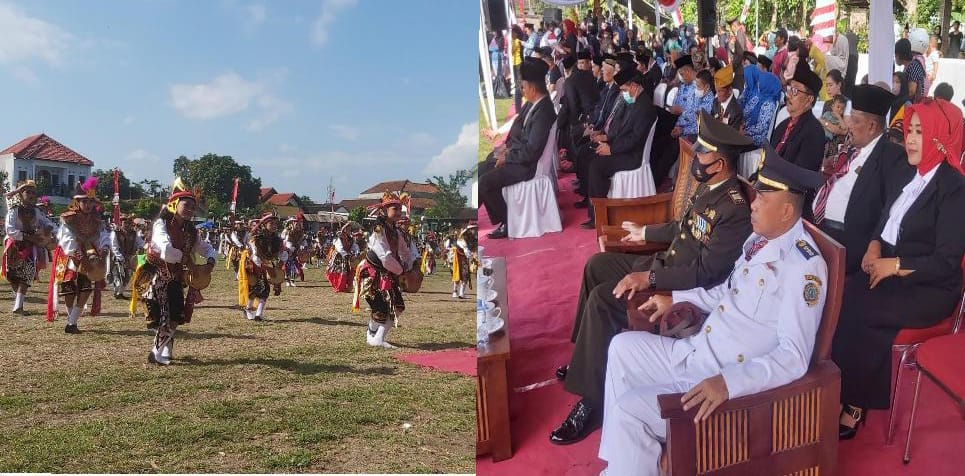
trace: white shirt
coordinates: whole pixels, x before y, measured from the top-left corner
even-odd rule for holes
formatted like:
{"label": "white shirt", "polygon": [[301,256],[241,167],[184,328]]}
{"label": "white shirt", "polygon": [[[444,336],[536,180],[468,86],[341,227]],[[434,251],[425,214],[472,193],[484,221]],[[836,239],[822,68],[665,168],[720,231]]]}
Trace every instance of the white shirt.
{"label": "white shirt", "polygon": [[861,148],[857,155],[852,161],[846,174],[838,179],[831,188],[827,199],[825,211],[825,219],[832,220],[843,223],[845,218],[847,208],[851,194],[858,177],[858,173],[860,169],[868,159],[882,135],[879,135],[865,146]]}
{"label": "white shirt", "polygon": [[913,179],[904,187],[900,196],[896,199],[891,208],[889,214],[889,218],[880,237],[893,246],[897,243],[901,223],[906,213],[921,194],[924,189],[935,175],[939,167],[936,166],[924,176],[916,173]]}

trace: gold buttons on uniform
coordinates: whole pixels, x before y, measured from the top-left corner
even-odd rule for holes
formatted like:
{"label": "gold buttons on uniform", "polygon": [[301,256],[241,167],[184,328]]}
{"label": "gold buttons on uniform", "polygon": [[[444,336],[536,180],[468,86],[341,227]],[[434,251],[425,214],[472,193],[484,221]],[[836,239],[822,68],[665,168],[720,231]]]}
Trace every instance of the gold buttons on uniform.
{"label": "gold buttons on uniform", "polygon": [[742,363],[744,361],[744,357],[743,354],[739,354],[737,357],[737,361],[738,363]]}
{"label": "gold buttons on uniform", "polygon": [[693,220],[691,219],[689,219],[687,223],[689,224],[687,225],[691,225],[693,224]]}
{"label": "gold buttons on uniform", "polygon": [[676,250],[671,250],[670,253],[671,256],[674,256],[676,254]]}
{"label": "gold buttons on uniform", "polygon": [[746,268],[744,268],[743,271],[743,275],[746,276],[749,274],[749,270]]}
{"label": "gold buttons on uniform", "polygon": [[708,324],[705,328],[705,333],[709,334],[711,331],[711,326],[709,325]]}
{"label": "gold buttons on uniform", "polygon": [[680,235],[680,239],[684,239],[686,238],[686,234],[685,233],[681,233]]}
{"label": "gold buttons on uniform", "polygon": [[732,293],[735,295],[739,294],[738,293],[738,288],[733,288]]}
{"label": "gold buttons on uniform", "polygon": [[719,307],[719,311],[722,313],[723,313],[725,309],[724,305],[720,305]]}
{"label": "gold buttons on uniform", "polygon": [[764,279],[762,278],[760,278],[758,283],[760,287],[764,287],[765,283]]}

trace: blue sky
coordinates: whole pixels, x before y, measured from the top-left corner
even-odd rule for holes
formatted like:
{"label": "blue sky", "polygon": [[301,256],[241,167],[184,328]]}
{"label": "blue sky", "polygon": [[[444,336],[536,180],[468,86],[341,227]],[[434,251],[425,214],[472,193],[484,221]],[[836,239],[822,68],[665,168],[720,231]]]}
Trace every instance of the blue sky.
{"label": "blue sky", "polygon": [[473,165],[478,144],[477,52],[478,4],[471,2],[360,0],[269,1],[263,0],[180,0],[20,1],[0,0],[0,90],[4,91],[0,128],[0,149],[42,131],[94,161],[96,168],[120,167],[131,179],[154,178],[170,184],[172,162],[179,154],[194,158],[209,152],[233,156],[238,162],[249,165],[264,184],[324,201],[329,179],[333,180],[338,200],[351,198],[375,182],[406,178],[419,181]]}

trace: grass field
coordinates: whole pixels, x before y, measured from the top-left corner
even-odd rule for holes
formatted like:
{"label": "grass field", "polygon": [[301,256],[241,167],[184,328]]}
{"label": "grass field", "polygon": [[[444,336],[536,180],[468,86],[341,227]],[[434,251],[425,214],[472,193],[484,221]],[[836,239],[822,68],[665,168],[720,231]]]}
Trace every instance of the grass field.
{"label": "grass field", "polygon": [[[493,145],[483,133],[483,129],[488,127],[482,107],[479,113],[480,134],[479,139],[479,146],[478,161],[484,160],[493,149]],[[510,97],[506,99],[496,99],[496,116],[500,126],[503,124],[510,108],[514,102]]]}
{"label": "grass field", "polygon": [[81,335],[64,334],[64,317],[51,324],[43,322],[47,282],[33,285],[27,301],[28,317],[9,314],[10,300],[0,301],[0,472],[222,472],[413,472],[474,473],[475,378],[427,370],[393,359],[392,353],[472,347],[471,300],[451,300],[447,269],[427,278],[420,293],[406,295],[407,310],[388,340],[399,347],[395,352],[366,346],[362,332],[368,316],[350,314],[351,294],[334,294],[320,269],[307,269],[306,281],[270,299],[266,322],[247,322],[234,307],[237,293],[233,277],[219,261],[211,287],[204,291],[205,301],[196,310],[192,324],[179,327],[172,366],[163,368],[145,362],[152,336],[141,320],[127,317],[126,304],[105,293],[104,316],[80,318]]}

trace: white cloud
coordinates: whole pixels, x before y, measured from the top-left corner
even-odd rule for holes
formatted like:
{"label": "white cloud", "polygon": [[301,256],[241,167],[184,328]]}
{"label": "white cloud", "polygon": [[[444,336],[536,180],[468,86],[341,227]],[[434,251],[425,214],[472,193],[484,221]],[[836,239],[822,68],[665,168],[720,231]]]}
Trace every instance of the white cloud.
{"label": "white cloud", "polygon": [[72,45],[76,43],[75,37],[58,26],[38,18],[33,17],[13,5],[0,2],[0,65],[11,66],[16,77],[26,81],[37,78],[33,71],[22,66],[23,63],[39,61],[55,67],[63,65],[68,57]]}
{"label": "white cloud", "polygon": [[[265,81],[250,81],[233,72],[220,75],[207,83],[195,84],[175,84],[170,87],[171,105],[183,116],[190,119],[206,120],[233,115],[246,111],[253,105],[258,114],[246,124],[246,129],[250,131],[258,131],[277,121],[281,117],[292,112],[294,108],[291,104],[276,97],[269,89]],[[277,75],[266,82],[278,82]]]}
{"label": "white cloud", "polygon": [[158,156],[144,149],[137,148],[131,151],[127,154],[125,158],[130,161],[145,162],[156,162],[160,159]]}
{"label": "white cloud", "polygon": [[346,140],[355,141],[359,139],[361,135],[361,132],[359,128],[339,124],[335,124],[328,127],[335,132],[338,136]]}
{"label": "white cloud", "polygon": [[322,5],[320,14],[313,23],[311,33],[311,38],[314,44],[318,46],[324,45],[327,41],[329,36],[329,29],[335,21],[337,12],[346,8],[354,6],[358,0],[322,0]]}
{"label": "white cloud", "polygon": [[466,169],[472,166],[478,155],[479,136],[478,121],[464,124],[455,142],[444,147],[440,153],[433,157],[423,170],[426,175],[446,175],[460,169]]}
{"label": "white cloud", "polygon": [[416,147],[426,147],[434,145],[436,143],[436,139],[433,135],[423,132],[418,132],[410,135],[407,141],[408,145]]}

